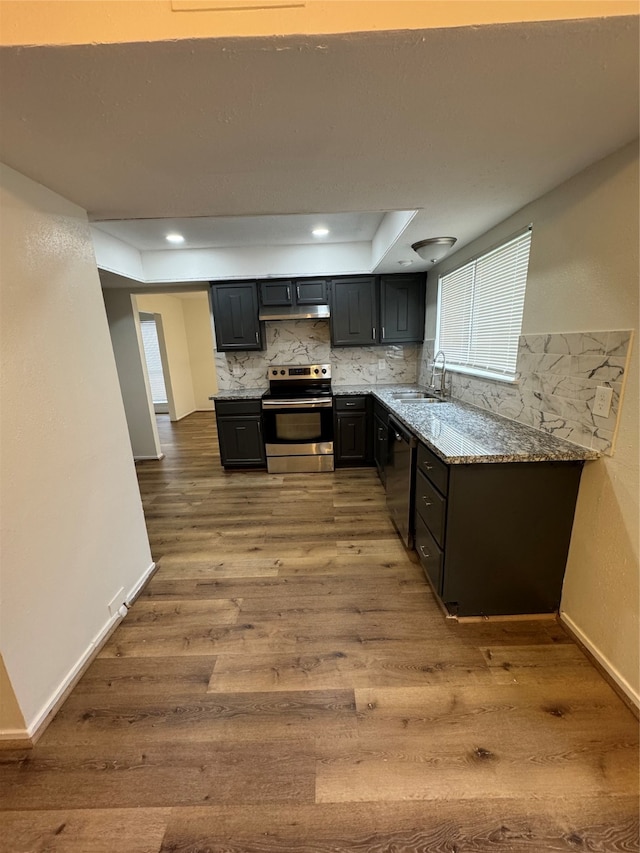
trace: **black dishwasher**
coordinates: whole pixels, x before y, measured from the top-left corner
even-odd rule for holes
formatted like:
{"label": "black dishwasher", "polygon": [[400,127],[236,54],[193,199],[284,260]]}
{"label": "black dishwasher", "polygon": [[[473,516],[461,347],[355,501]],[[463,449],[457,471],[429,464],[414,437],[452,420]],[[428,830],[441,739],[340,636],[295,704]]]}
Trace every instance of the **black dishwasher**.
{"label": "black dishwasher", "polygon": [[409,549],[413,548],[413,508],[412,504],[414,489],[415,468],[414,459],[416,451],[417,441],[415,437],[390,415],[389,424],[388,458],[386,470],[386,504],[392,520],[405,545]]}

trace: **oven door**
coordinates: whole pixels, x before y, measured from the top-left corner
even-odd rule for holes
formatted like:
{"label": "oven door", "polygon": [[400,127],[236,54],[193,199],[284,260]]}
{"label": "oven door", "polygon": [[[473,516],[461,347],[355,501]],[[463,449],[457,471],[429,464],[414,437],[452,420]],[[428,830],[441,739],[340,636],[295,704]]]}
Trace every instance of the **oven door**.
{"label": "oven door", "polygon": [[[269,471],[333,470],[333,407],[331,398],[320,398],[316,400],[303,400],[269,399],[262,402],[265,445]],[[284,461],[291,458],[290,463]]]}

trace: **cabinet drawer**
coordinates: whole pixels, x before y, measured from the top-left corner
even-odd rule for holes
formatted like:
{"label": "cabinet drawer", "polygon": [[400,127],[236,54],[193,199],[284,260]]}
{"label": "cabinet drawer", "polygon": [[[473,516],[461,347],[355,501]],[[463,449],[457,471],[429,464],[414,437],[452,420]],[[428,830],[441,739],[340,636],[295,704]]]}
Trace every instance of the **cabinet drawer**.
{"label": "cabinet drawer", "polygon": [[365,411],[366,407],[366,395],[360,396],[336,396],[334,399],[335,411]]}
{"label": "cabinet drawer", "polygon": [[437,488],[445,496],[448,490],[448,466],[426,447],[419,443],[417,457],[417,470],[421,471]]}
{"label": "cabinet drawer", "polygon": [[247,399],[245,400],[219,400],[215,401],[215,411],[218,416],[229,416],[261,414],[261,399]]}
{"label": "cabinet drawer", "polygon": [[446,507],[446,500],[426,477],[418,470],[416,475],[415,498],[415,505],[416,513],[420,517],[436,540],[440,547],[444,547]]}
{"label": "cabinet drawer", "polygon": [[415,548],[422,566],[436,593],[441,597],[442,591],[443,569],[443,553],[432,536],[421,518],[417,515],[416,519],[415,542]]}

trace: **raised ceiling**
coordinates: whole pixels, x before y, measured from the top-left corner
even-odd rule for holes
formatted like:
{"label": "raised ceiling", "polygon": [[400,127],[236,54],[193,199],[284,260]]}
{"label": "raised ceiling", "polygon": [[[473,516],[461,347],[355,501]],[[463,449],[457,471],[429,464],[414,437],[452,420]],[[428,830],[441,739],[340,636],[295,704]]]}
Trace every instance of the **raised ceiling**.
{"label": "raised ceiling", "polygon": [[93,220],[170,218],[174,221],[194,217],[233,217],[247,236],[242,217],[377,212],[413,208],[419,212],[381,261],[378,271],[396,271],[413,241],[429,236],[456,235],[460,246],[591,163],[625,144],[638,135],[638,17],[612,18],[328,36],[298,36],[1,49],[0,54],[2,133],[0,137],[0,160],[85,208]]}

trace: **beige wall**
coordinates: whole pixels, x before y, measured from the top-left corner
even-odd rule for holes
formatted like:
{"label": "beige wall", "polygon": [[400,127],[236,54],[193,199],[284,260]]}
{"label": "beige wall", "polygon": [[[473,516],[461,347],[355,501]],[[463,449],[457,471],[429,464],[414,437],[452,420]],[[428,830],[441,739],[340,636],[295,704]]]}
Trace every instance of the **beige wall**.
{"label": "beige wall", "polygon": [[37,726],[114,621],[107,605],[121,592],[123,601],[151,568],[152,563],[88,224],[86,212],[9,168],[0,165],[1,249],[0,375],[2,440],[0,444],[0,515],[4,526],[0,546],[1,597],[0,606],[0,648],[10,683],[29,731]]}
{"label": "beige wall", "polygon": [[132,452],[134,459],[146,459],[161,458],[161,447],[153,407],[151,392],[142,348],[140,324],[136,309],[128,292],[116,290],[103,290],[103,296],[124,408]]}
{"label": "beige wall", "polygon": [[638,146],[636,142],[600,161],[526,207],[465,248],[445,259],[428,277],[430,316],[427,322],[427,337],[432,337],[435,326],[433,312],[437,276],[531,222],[533,233],[522,334],[629,329],[636,329],[614,456],[585,464],[561,604],[562,615],[636,702],[640,692],[639,649],[639,440],[638,277]]}
{"label": "beige wall", "polygon": [[0,653],[0,733],[6,738],[20,740],[25,738],[26,726],[23,714],[21,712],[12,686],[8,676],[2,655]]}
{"label": "beige wall", "polygon": [[[2,0],[0,7],[2,17],[1,44],[67,44],[162,40],[180,38],[309,33],[333,33],[463,26],[518,21],[552,20],[638,14],[638,4],[629,0],[499,0],[480,2],[476,0],[310,0],[289,0],[290,8],[264,9],[274,0],[256,0],[259,9],[228,10],[235,0],[150,0],[96,0],[81,2],[74,0],[50,0],[44,2],[26,2],[22,0]],[[237,5],[244,7],[253,4],[254,0],[244,0]]]}
{"label": "beige wall", "polygon": [[139,295],[134,296],[138,310],[161,315],[163,332],[170,377],[170,390],[167,386],[172,419],[178,420],[196,410],[196,404],[190,348],[188,339],[191,331],[187,329],[183,307],[185,301],[177,296],[159,294]]}
{"label": "beige wall", "polygon": [[200,411],[210,411],[214,405],[208,398],[217,392],[218,388],[214,356],[214,346],[209,306],[208,293],[202,292],[182,299],[184,317],[187,334],[196,409]]}

